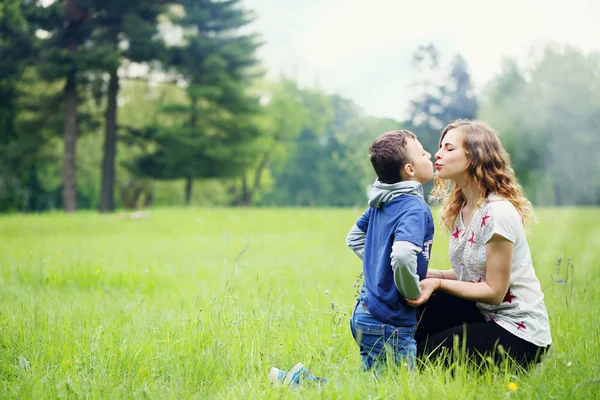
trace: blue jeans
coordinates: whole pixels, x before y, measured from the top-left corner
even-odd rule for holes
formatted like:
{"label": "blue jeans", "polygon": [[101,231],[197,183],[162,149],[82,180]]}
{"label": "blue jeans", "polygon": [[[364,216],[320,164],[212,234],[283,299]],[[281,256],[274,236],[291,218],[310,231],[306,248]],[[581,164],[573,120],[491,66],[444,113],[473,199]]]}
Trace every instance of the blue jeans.
{"label": "blue jeans", "polygon": [[362,360],[362,366],[364,371],[371,370],[374,366],[377,373],[385,365],[387,356],[393,357],[393,361],[400,366],[406,363],[409,369],[414,368],[414,362],[416,358],[416,342],[414,338],[416,326],[407,326],[399,327],[380,322],[367,309],[364,303],[359,299],[354,310],[351,320],[351,328],[352,334],[359,347]]}

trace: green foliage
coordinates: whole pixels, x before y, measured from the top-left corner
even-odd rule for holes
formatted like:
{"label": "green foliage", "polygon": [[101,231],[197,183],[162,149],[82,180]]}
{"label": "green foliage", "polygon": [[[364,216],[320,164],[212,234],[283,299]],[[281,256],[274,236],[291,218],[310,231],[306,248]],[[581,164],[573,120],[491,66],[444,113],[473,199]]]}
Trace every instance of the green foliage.
{"label": "green foliage", "polygon": [[20,0],[5,0],[0,5],[0,57],[1,61],[0,66],[0,144],[4,145],[16,137],[14,125],[14,120],[17,107],[15,100],[17,93],[17,84],[22,75],[26,64],[30,56],[31,48],[32,32],[26,21]]}
{"label": "green foliage", "polygon": [[363,205],[365,201],[364,194],[366,185],[364,173],[365,169],[360,167],[368,160],[366,142],[376,136],[371,132],[364,131],[361,119],[361,112],[355,104],[338,96],[330,96],[317,91],[304,91],[303,100],[308,118],[303,122],[300,133],[295,140],[292,154],[279,170],[275,171],[275,182],[272,192],[266,199],[277,204],[307,206],[320,206],[327,205],[336,206]]}
{"label": "green foliage", "polygon": [[33,33],[25,18],[23,2],[19,0],[5,0],[0,5],[0,61],[0,113],[0,210],[11,210],[20,209],[27,200],[22,188],[24,180],[28,179],[31,174],[31,168],[22,166],[14,153],[15,147],[20,146],[17,142],[18,132],[16,125],[16,118],[19,108],[18,99],[19,93],[18,84],[23,75],[27,63],[31,56],[31,42]]}
{"label": "green foliage", "polygon": [[190,183],[194,178],[229,177],[241,175],[252,160],[252,155],[246,148],[259,134],[252,117],[258,112],[258,99],[249,94],[249,85],[255,73],[253,69],[258,63],[255,52],[259,45],[256,34],[240,34],[240,30],[252,20],[238,1],[221,2],[212,0],[192,1],[185,0],[180,2],[184,9],[181,16],[171,15],[172,22],[183,29],[186,33],[184,45],[170,48],[170,65],[181,73],[187,84],[188,101],[184,109],[182,104],[176,109],[165,109],[183,116],[179,125],[157,131],[152,138],[155,144],[155,151],[140,157],[137,167],[140,173],[158,179],[186,178]]}
{"label": "green foliage", "polygon": [[[223,180],[217,179],[205,179],[195,181],[191,195],[191,204],[196,207],[211,207],[231,204],[232,200],[227,184]],[[185,181],[183,180],[156,181],[153,185],[153,205],[157,207],[177,207],[186,205],[186,200],[184,196]]]}
{"label": "green foliage", "polygon": [[[288,76],[265,82],[257,55],[261,37],[247,29],[255,16],[244,8],[241,0],[116,1],[94,0],[44,3],[6,0],[0,4],[0,176],[0,211],[40,211],[63,207],[66,202],[60,191],[75,184],[65,176],[65,163],[73,149],[65,151],[66,122],[77,116],[77,126],[69,125],[69,138],[78,138],[75,167],[78,187],[73,192],[80,207],[112,210],[112,204],[126,208],[190,204],[203,205],[308,206],[365,206],[367,186],[375,179],[366,151],[374,138],[385,131],[404,128],[414,131],[427,150],[435,151],[441,127],[457,118],[482,118],[500,133],[511,155],[514,168],[531,201],[538,204],[600,204],[600,166],[593,150],[599,147],[597,131],[600,106],[599,55],[568,48],[549,47],[535,59],[505,61],[501,74],[491,81],[480,100],[474,96],[468,65],[463,57],[456,55],[447,66],[434,44],[419,46],[412,59],[418,76],[408,122],[366,116],[354,102],[313,87],[302,87]],[[122,66],[148,68],[147,76],[128,78]],[[182,40],[163,42],[169,33],[182,32]],[[67,91],[74,96],[66,107]],[[117,175],[114,184],[104,177]],[[106,192],[117,197],[107,200]],[[114,162],[116,175],[109,168]]]}
{"label": "green foliage", "polygon": [[527,68],[519,68],[514,60],[506,60],[502,73],[488,86],[488,96],[490,100],[481,111],[480,117],[497,129],[510,152],[515,170],[530,197],[535,203],[560,205],[571,204],[586,205],[600,203],[600,165],[596,156],[596,150],[600,144],[597,128],[600,120],[600,53],[586,54],[569,47],[562,48],[546,47],[540,59]]}

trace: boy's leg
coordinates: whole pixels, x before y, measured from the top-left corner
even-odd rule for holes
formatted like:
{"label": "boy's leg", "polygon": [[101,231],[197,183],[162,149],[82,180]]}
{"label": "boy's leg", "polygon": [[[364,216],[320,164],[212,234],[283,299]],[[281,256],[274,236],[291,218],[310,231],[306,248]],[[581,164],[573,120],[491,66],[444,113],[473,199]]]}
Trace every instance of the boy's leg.
{"label": "boy's leg", "polygon": [[420,342],[426,339],[427,337],[454,327],[470,323],[485,322],[484,318],[476,306],[476,303],[468,300],[462,299],[444,292],[439,292],[434,294],[428,302],[419,308],[417,314],[417,329],[415,335],[416,342]]}
{"label": "boy's leg", "polygon": [[369,313],[362,301],[358,301],[353,313],[350,323],[353,337],[359,347],[362,367],[365,371],[369,370],[378,362],[385,360],[385,325],[379,321]]}
{"label": "boy's leg", "polygon": [[359,346],[362,362],[362,366],[365,371],[374,368],[378,369],[384,366],[386,358],[386,352],[388,349],[393,356],[395,362],[401,365],[405,363],[412,369],[416,355],[416,342],[414,339],[415,327],[397,327],[387,324],[381,322],[371,315],[362,302],[359,302],[355,308],[351,322],[351,328],[353,336]]}
{"label": "boy's leg", "polygon": [[389,327],[393,329],[388,342],[390,345],[391,343],[395,361],[398,365],[402,365],[406,364],[409,369],[413,369],[417,353],[417,345],[414,337],[416,328],[414,326],[410,327]]}

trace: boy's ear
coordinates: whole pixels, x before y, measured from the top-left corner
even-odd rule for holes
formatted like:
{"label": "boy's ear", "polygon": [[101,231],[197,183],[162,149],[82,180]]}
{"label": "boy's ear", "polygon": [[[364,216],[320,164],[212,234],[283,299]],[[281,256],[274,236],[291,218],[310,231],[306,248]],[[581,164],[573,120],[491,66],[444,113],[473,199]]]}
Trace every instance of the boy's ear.
{"label": "boy's ear", "polygon": [[408,177],[412,177],[415,175],[415,171],[413,165],[409,163],[405,164],[402,170],[403,173]]}

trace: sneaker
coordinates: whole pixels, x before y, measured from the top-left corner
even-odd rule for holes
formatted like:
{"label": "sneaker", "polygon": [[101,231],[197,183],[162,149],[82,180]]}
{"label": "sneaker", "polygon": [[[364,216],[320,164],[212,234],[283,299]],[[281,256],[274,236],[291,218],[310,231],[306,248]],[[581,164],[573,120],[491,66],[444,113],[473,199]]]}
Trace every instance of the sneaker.
{"label": "sneaker", "polygon": [[298,386],[301,382],[306,381],[321,383],[326,383],[327,379],[317,377],[313,374],[304,366],[302,362],[298,362],[289,372],[283,371],[275,367],[270,369],[268,377],[271,382],[283,384],[291,386]]}
{"label": "sneaker", "polygon": [[279,369],[275,367],[272,367],[269,372],[268,376],[269,380],[273,383],[282,383],[285,378],[287,374],[287,372]]}
{"label": "sneaker", "polygon": [[300,381],[305,379],[312,375],[308,369],[304,366],[302,362],[299,362],[288,372],[284,378],[284,382],[289,385],[299,385]]}

